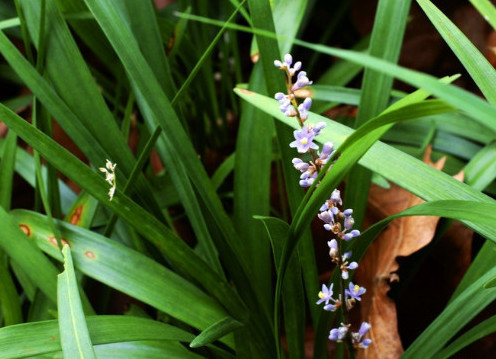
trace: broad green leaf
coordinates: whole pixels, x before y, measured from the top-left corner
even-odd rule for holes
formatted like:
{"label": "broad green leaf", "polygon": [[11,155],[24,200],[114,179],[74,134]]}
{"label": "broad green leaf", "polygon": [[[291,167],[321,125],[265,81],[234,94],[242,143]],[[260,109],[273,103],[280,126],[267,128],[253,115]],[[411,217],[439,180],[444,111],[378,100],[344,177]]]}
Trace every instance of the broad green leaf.
{"label": "broad green leaf", "polygon": [[[204,329],[220,319],[226,317],[225,311],[211,298],[185,279],[149,258],[114,241],[110,241],[101,235],[79,227],[74,226],[62,221],[56,221],[63,240],[70,244],[75,268],[81,272],[107,285],[142,301],[180,320],[200,329]],[[42,250],[56,259],[61,260],[60,254],[54,245],[53,239],[42,215],[27,211],[17,210],[12,213],[20,225],[30,228],[31,236]],[[195,310],[190,310],[193,305]]]}
{"label": "broad green leaf", "polygon": [[161,359],[165,358],[190,359],[200,359],[204,357],[189,351],[182,345],[178,343],[169,341],[137,341],[133,342],[119,343],[104,344],[96,346],[95,350],[99,359],[126,359],[130,358],[141,359]]}
{"label": "broad green leaf", "polygon": [[97,358],[90,338],[83,311],[76,278],[72,261],[70,245],[64,244],[62,251],[64,258],[64,271],[58,277],[58,288],[57,292],[58,312],[58,318],[61,342],[62,349],[66,358],[77,358],[86,359]]}
{"label": "broad green leaf", "polygon": [[[179,341],[188,342],[192,339],[193,335],[173,326],[156,321],[129,316],[87,316],[86,320],[91,339],[94,345],[109,343],[130,342],[141,340]],[[45,354],[61,350],[59,326],[56,320],[45,321],[15,325],[0,329],[0,344],[3,359],[23,358]]]}
{"label": "broad green leaf", "polygon": [[190,346],[191,348],[195,348],[207,345],[219,339],[232,332],[243,325],[243,324],[229,317],[226,317],[213,324],[209,327],[204,330],[191,341]]}

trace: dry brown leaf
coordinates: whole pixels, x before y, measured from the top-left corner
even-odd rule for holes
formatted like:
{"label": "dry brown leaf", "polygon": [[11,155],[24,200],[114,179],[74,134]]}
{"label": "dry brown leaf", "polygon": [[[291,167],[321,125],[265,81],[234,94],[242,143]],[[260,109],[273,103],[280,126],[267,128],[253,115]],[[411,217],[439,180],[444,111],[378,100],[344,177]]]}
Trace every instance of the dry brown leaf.
{"label": "dry brown leaf", "polygon": [[[388,227],[372,244],[360,262],[360,266],[356,273],[356,281],[368,290],[361,303],[361,316],[372,325],[369,335],[373,342],[369,349],[359,352],[358,358],[375,359],[396,359],[404,352],[397,327],[397,315],[395,303],[386,295],[390,288],[388,282],[399,279],[395,273],[398,269],[396,258],[400,256],[407,256],[417,251],[428,244],[434,236],[439,217],[428,216],[401,217],[393,221]],[[407,191],[393,184],[388,190],[377,186],[370,187],[369,203],[370,221],[375,222],[425,201]],[[432,149],[428,146],[424,158],[424,162],[439,170],[443,168],[446,159],[444,157],[433,164],[430,159]]]}

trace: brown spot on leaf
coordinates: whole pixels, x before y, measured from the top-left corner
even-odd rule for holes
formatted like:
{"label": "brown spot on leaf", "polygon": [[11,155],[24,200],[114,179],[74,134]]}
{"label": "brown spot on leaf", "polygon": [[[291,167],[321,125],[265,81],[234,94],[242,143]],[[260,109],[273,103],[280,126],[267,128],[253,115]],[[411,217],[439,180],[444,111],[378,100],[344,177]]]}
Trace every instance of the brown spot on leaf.
{"label": "brown spot on leaf", "polygon": [[[58,246],[57,239],[53,236],[49,236],[48,239],[49,242],[56,247]],[[70,243],[67,240],[63,238],[61,238],[61,242],[63,246],[64,244],[69,245],[67,246],[71,247]]]}
{"label": "brown spot on leaf", "polygon": [[95,259],[96,257],[96,255],[91,251],[87,251],[83,254],[86,254],[84,255],[90,259]]}
{"label": "brown spot on leaf", "polygon": [[19,228],[28,236],[32,235],[31,234],[31,229],[28,225],[24,224],[19,224]]}
{"label": "brown spot on leaf", "polygon": [[260,55],[259,52],[254,52],[256,53],[251,54],[250,58],[252,62],[253,63],[257,63],[259,59]]}
{"label": "brown spot on leaf", "polygon": [[80,221],[82,216],[83,210],[84,209],[83,205],[79,205],[79,206],[75,208],[70,217],[69,222],[70,223],[74,225],[77,225]]}

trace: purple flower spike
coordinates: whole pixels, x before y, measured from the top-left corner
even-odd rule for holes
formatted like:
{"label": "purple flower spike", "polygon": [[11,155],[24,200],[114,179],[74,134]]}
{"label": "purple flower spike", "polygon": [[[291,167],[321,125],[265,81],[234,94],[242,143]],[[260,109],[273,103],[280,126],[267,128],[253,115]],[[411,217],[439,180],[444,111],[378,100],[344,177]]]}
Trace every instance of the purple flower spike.
{"label": "purple flower spike", "polygon": [[299,153],[306,153],[310,149],[318,149],[318,147],[313,141],[315,135],[314,135],[313,131],[309,129],[307,125],[305,125],[299,130],[294,131],[295,141],[290,143],[290,147],[294,148],[296,147]]}
{"label": "purple flower spike", "polygon": [[353,284],[353,282],[349,282],[349,289],[345,289],[345,295],[347,298],[356,300],[361,301],[361,295],[362,295],[366,292],[365,288],[358,285]]}

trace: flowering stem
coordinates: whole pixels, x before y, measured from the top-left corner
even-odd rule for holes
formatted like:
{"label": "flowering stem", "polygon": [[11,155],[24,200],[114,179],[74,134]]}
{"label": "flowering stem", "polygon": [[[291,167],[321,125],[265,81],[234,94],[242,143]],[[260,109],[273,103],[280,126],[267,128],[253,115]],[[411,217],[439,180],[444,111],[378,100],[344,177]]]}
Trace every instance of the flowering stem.
{"label": "flowering stem", "polygon": [[[341,210],[342,202],[339,190],[335,189],[328,200],[321,207],[318,217],[325,223],[324,228],[336,237],[328,242],[330,258],[336,265],[340,275],[338,293],[338,297],[334,298],[333,283],[328,286],[322,285],[316,304],[324,304],[324,310],[333,312],[337,310],[340,323],[339,327],[331,329],[329,339],[336,342],[339,348],[342,342],[346,343],[349,358],[355,358],[355,348],[367,348],[372,341],[364,338],[370,327],[369,323],[363,322],[357,332],[350,331],[349,312],[367,290],[349,280],[349,272],[357,268],[358,262],[349,262],[352,252],[344,252],[344,241],[348,241],[360,235],[359,231],[354,228],[353,209]],[[313,191],[325,174],[331,168],[336,153],[331,142],[326,142],[320,151],[316,152],[320,147],[312,141],[325,126],[324,121],[316,124],[305,124],[312,101],[309,97],[299,105],[295,95],[295,91],[313,83],[308,79],[305,71],[298,72],[296,83],[292,83],[292,78],[301,67],[301,62],[297,62],[293,65],[292,55],[286,54],[283,61],[275,60],[274,65],[286,73],[286,94],[278,92],[274,95],[280,104],[280,109],[287,117],[296,117],[301,129],[294,131],[295,141],[290,143],[290,147],[296,148],[299,153],[309,153],[313,160],[306,162],[300,158],[293,158],[294,168],[301,172],[300,181],[300,187],[310,188],[303,201],[307,201]],[[279,276],[283,276],[287,260],[282,260],[278,269]],[[282,278],[278,278],[278,284],[276,288],[276,298],[279,298],[281,288]],[[276,300],[275,314],[278,310],[278,304]]]}

